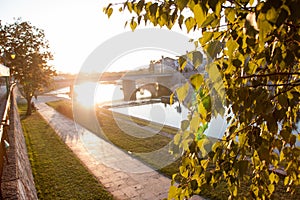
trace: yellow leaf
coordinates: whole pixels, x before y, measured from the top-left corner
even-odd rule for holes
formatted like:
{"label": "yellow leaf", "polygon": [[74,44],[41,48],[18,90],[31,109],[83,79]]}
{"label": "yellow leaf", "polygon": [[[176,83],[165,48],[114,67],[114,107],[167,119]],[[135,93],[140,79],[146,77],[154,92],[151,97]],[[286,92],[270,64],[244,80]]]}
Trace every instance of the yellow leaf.
{"label": "yellow leaf", "polygon": [[136,28],[137,26],[137,24],[133,19],[130,24],[130,28],[132,29],[133,32]]}
{"label": "yellow leaf", "polygon": [[201,160],[200,162],[202,167],[205,169],[207,168],[209,162],[207,161],[209,160]]}
{"label": "yellow leaf", "polygon": [[190,78],[191,83],[193,87],[197,90],[199,90],[199,89],[204,82],[203,76],[200,74],[194,74],[196,75],[192,75]]}
{"label": "yellow leaf", "polygon": [[113,8],[109,8],[107,11],[108,18],[110,18],[110,17],[113,12]]}
{"label": "yellow leaf", "polygon": [[269,192],[272,194],[274,192],[275,188],[276,187],[272,184],[271,183],[268,187]]}
{"label": "yellow leaf", "polygon": [[288,99],[293,99],[293,95],[289,90],[287,93]]}
{"label": "yellow leaf", "polygon": [[177,145],[178,145],[181,138],[181,135],[179,134],[177,134],[175,135],[173,141],[174,139],[174,144]]}
{"label": "yellow leaf", "polygon": [[173,92],[170,96],[170,104],[171,106],[174,102],[174,94]]}
{"label": "yellow leaf", "polygon": [[185,21],[185,23],[187,30],[188,33],[196,24],[196,22],[194,18],[192,17],[187,18]]}
{"label": "yellow leaf", "polygon": [[226,9],[225,12],[226,17],[230,23],[234,23],[234,22],[236,19],[235,14],[235,10],[232,8],[228,8],[230,9]]}
{"label": "yellow leaf", "polygon": [[205,20],[205,13],[204,13],[202,8],[198,3],[196,6],[195,4],[194,11],[194,16],[198,27],[199,29]]}
{"label": "yellow leaf", "polygon": [[212,63],[208,65],[206,71],[208,72],[210,80],[212,84],[212,86],[216,91],[221,101],[224,101],[225,97],[225,89],[222,78],[221,73],[220,73],[216,64]]}
{"label": "yellow leaf", "polygon": [[191,120],[190,125],[190,129],[192,132],[196,132],[198,129],[200,120],[198,114],[194,114],[192,119]]}
{"label": "yellow leaf", "polygon": [[207,150],[206,152],[205,146],[211,142],[206,138],[204,138],[200,140],[197,142],[198,149],[199,148],[203,158],[204,157],[207,155]]}
{"label": "yellow leaf", "polygon": [[203,45],[204,45],[209,41],[211,40],[214,34],[214,33],[210,31],[205,31],[207,32],[204,32],[202,37],[203,38],[199,39],[199,42]]}
{"label": "yellow leaf", "polygon": [[238,190],[237,186],[234,186],[233,196],[237,197],[235,196],[237,196]]}
{"label": "yellow leaf", "polygon": [[198,104],[198,111],[201,115],[203,119],[206,119],[207,115],[207,111],[203,105],[202,101],[201,103],[200,101]]}
{"label": "yellow leaf", "polygon": [[185,83],[184,85],[176,89],[176,92],[179,102],[182,103],[186,97],[188,93],[189,89],[189,83]]}
{"label": "yellow leaf", "polygon": [[174,199],[177,195],[177,187],[172,185],[173,186],[170,186],[168,195],[168,199]]}

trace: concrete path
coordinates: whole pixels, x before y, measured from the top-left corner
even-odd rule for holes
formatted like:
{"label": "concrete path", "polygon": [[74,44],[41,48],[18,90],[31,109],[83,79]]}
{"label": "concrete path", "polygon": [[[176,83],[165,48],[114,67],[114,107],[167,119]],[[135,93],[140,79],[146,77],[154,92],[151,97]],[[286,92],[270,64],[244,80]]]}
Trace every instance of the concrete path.
{"label": "concrete path", "polygon": [[163,176],[114,146],[94,135],[94,134],[60,114],[44,103],[48,101],[55,100],[55,97],[45,97],[39,96],[38,101],[35,102],[38,111],[69,147],[104,186],[107,190],[113,194],[116,199],[154,200],[167,198],[169,188],[171,180]]}

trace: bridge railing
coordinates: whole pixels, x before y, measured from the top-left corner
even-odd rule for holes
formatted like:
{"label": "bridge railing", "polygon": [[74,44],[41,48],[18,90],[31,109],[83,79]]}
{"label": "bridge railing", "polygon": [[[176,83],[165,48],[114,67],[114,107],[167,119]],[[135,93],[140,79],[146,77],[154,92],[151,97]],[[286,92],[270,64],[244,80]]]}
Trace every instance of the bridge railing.
{"label": "bridge railing", "polygon": [[5,158],[7,162],[8,160],[6,150],[9,144],[8,143],[8,132],[10,123],[9,119],[10,115],[11,99],[12,93],[14,88],[16,84],[12,84],[10,87],[8,94],[8,95],[5,101],[5,105],[2,120],[1,118],[0,129],[0,141],[1,139],[0,148],[0,199],[2,199],[2,193],[1,189],[2,177],[4,164],[4,160]]}

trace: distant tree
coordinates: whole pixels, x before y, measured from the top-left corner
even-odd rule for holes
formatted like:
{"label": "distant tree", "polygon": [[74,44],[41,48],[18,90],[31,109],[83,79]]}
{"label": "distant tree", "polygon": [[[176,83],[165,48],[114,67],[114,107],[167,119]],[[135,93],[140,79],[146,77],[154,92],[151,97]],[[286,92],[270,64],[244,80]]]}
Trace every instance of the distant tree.
{"label": "distant tree", "polygon": [[[175,24],[188,32],[197,30],[200,34],[199,38],[195,38],[195,45],[201,45],[208,55],[210,61],[206,68],[209,79],[201,74],[192,76],[189,82],[193,85],[195,92],[195,101],[189,108],[191,112],[190,119],[182,122],[182,130],[174,138],[174,143],[184,150],[179,173],[173,176],[172,185],[169,192],[169,199],[184,199],[200,193],[204,188],[216,189],[223,185],[228,192],[230,199],[236,198],[251,199],[266,199],[275,198],[274,192],[281,181],[277,172],[281,170],[284,175],[283,183],[291,195],[295,192],[295,186],[300,185],[300,149],[298,145],[300,138],[299,128],[300,104],[300,23],[299,0],[175,0],[156,0],[152,1],[140,0],[129,1],[119,4],[109,4],[103,11],[110,17],[115,7],[120,5],[119,11],[129,11],[133,16],[127,23],[133,31],[144,21],[146,25],[150,23],[155,26],[166,27],[171,30]],[[206,143],[205,130],[212,117],[220,114],[228,119],[229,125],[222,139],[214,144],[208,154],[202,146]],[[179,58],[180,65],[183,69],[188,58],[196,64],[199,60],[196,51]],[[186,85],[176,91],[179,101],[184,100],[187,93]],[[242,196],[239,192],[244,182],[250,185],[246,196]],[[221,104],[232,114],[226,114],[224,109],[213,109],[211,105]]]}
{"label": "distant tree", "polygon": [[[30,24],[30,22],[24,22],[18,19],[14,24],[0,25],[1,36],[0,47],[2,54],[7,56],[1,58],[4,63],[11,69],[11,81],[15,81],[17,83],[20,90],[27,102],[27,115],[31,115],[31,103],[32,97],[36,95],[45,87],[49,86],[51,78],[55,73],[51,66],[49,66],[48,61],[52,59],[52,54],[48,51],[49,47],[48,42],[45,38],[44,31]],[[15,54],[14,59],[6,55]]]}

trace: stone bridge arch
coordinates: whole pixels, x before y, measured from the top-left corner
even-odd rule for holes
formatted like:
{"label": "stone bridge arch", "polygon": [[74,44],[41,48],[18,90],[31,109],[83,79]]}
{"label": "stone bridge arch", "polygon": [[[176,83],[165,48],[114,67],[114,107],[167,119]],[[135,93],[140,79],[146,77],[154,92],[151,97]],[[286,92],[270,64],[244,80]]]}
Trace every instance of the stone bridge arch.
{"label": "stone bridge arch", "polygon": [[[166,73],[154,74],[156,73],[148,74],[133,74],[125,75],[122,79],[122,87],[125,101],[133,100],[137,97],[135,97],[136,91],[141,90],[139,89],[144,88],[150,91],[153,97],[158,97],[170,95],[171,93],[175,91],[176,88],[187,81],[185,77],[181,74],[178,72],[175,72],[171,73]],[[158,89],[155,88],[158,86]],[[159,85],[154,85],[157,84]]]}
{"label": "stone bridge arch", "polygon": [[132,94],[130,98],[130,100],[136,100],[136,93],[142,90],[148,90],[151,94],[151,98],[159,98],[163,96],[168,96],[172,94],[173,92],[170,88],[158,83],[147,83],[149,84],[142,85],[135,89]]}

